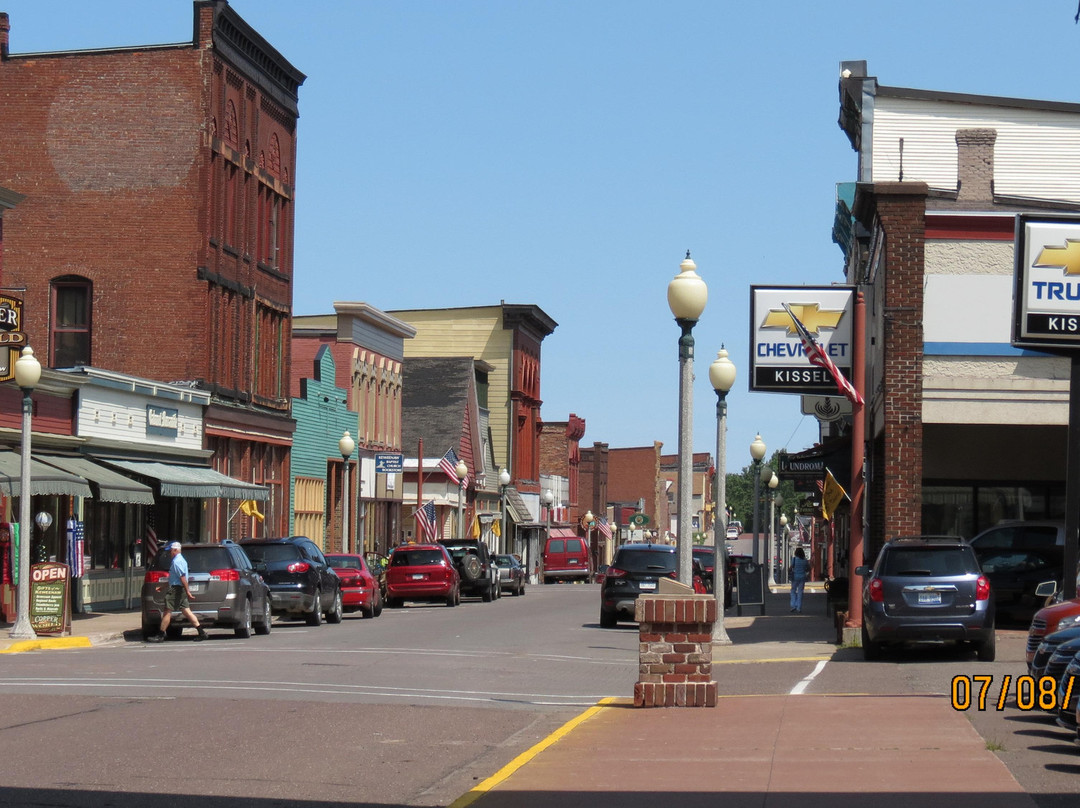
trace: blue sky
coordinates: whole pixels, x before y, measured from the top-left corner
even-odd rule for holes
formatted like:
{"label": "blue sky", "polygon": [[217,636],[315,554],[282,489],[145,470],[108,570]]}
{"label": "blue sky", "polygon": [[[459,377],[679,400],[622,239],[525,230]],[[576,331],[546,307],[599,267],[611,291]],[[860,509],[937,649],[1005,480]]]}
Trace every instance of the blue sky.
{"label": "blue sky", "polygon": [[[827,4],[782,0],[767,3],[552,0],[441,2],[430,0],[234,0],[232,7],[301,71],[297,204],[295,313],[330,312],[334,300],[359,300],[384,309],[536,303],[560,324],[543,345],[543,417],[556,422],[574,413],[586,419],[585,445],[642,446],[659,439],[672,454],[677,448],[678,330],[666,305],[666,286],[689,248],[709,289],[709,303],[696,329],[695,450],[712,452],[715,445],[715,401],[706,368],[724,343],[740,371],[729,401],[727,469],[736,472],[749,462],[749,445],[758,431],[770,449],[803,450],[817,439],[816,423],[800,414],[798,396],[748,392],[749,289],[752,284],[825,284],[842,281],[842,253],[830,240],[836,183],[855,179],[856,159],[837,123],[839,62],[863,58],[883,85],[1060,101],[1080,101],[1075,54],[1080,43],[1075,0],[950,0]],[[92,0],[0,0],[11,19],[12,53],[191,41],[191,0],[143,0],[122,4]]]}

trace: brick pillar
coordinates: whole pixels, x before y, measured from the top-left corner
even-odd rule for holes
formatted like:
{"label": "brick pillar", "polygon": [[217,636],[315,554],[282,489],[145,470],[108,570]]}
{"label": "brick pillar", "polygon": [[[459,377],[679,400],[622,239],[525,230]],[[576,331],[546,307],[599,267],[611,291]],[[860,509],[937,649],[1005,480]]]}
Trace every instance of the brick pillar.
{"label": "brick pillar", "polygon": [[635,618],[639,624],[639,678],[634,688],[634,707],[715,707],[717,699],[717,683],[712,678],[712,630],[717,614],[715,597],[704,595],[657,595],[638,598],[635,604]]}

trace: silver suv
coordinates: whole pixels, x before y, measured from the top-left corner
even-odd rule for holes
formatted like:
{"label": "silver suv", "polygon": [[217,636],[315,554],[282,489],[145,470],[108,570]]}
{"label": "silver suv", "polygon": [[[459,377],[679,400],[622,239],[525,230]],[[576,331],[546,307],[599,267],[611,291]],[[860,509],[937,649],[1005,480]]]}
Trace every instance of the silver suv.
{"label": "silver suv", "polygon": [[911,536],[892,539],[882,548],[873,567],[859,566],[855,573],[864,577],[862,642],[864,659],[879,659],[883,645],[907,642],[950,641],[972,643],[980,661],[993,661],[996,653],[995,632],[995,610],[990,581],[982,572],[974,551],[962,538],[944,536]]}
{"label": "silver suv", "polygon": [[[193,599],[189,605],[203,627],[232,628],[238,637],[247,638],[252,634],[269,634],[271,630],[271,604],[269,588],[240,546],[228,539],[219,544],[185,544],[181,551],[189,567],[188,579]],[[159,551],[145,574],[142,590],[142,630],[144,638],[159,635],[172,556],[166,541],[164,548]],[[175,613],[167,629],[168,638],[175,639],[180,636],[185,625],[190,625],[182,613]]]}

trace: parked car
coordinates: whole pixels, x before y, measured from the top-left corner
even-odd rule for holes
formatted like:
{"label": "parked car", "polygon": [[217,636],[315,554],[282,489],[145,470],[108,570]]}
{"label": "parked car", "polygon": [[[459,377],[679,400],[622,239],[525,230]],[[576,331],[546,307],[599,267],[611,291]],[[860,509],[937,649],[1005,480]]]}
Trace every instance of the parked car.
{"label": "parked car", "polygon": [[492,556],[485,542],[479,539],[443,539],[438,542],[448,551],[459,574],[461,594],[465,596],[479,596],[485,603],[501,597],[501,587],[499,581],[499,573]]}
{"label": "parked car", "polygon": [[1035,587],[1046,581],[1054,581],[1060,590],[1062,583],[1064,559],[1064,522],[1057,520],[1044,520],[1032,521],[1010,520],[998,524],[981,532],[970,540],[984,572],[991,581],[998,621],[1015,620],[1027,624],[1043,603],[1035,594]]}
{"label": "parked car", "polygon": [[908,642],[943,641],[965,642],[974,645],[979,661],[993,661],[996,655],[995,612],[990,581],[982,572],[972,547],[963,539],[946,536],[912,536],[891,539],[883,546],[873,566],[859,566],[855,572],[864,577],[862,643],[865,660],[877,659],[885,645]]}
{"label": "parked car", "polygon": [[365,561],[370,572],[375,575],[379,583],[382,597],[382,601],[385,605],[387,595],[386,572],[389,561],[388,556],[373,551],[369,551],[364,554]]}
{"label": "parked car", "polygon": [[1050,658],[1060,645],[1080,638],[1080,626],[1057,631],[1044,637],[1039,644],[1028,666],[1028,672],[1033,678],[1037,679],[1043,676]]}
{"label": "parked car", "polygon": [[643,543],[621,545],[616,551],[611,563],[605,573],[601,589],[601,600],[599,618],[600,627],[613,629],[620,620],[633,621],[636,600],[640,594],[656,592],[658,580],[663,577],[677,578],[678,562],[675,546]]}
{"label": "parked car", "polygon": [[1067,671],[1080,650],[1080,639],[1072,639],[1060,644],[1050,657],[1043,675],[1052,679],[1057,683],[1055,693],[1058,712],[1054,717],[1059,726],[1075,731],[1075,701],[1076,695],[1075,682],[1071,688],[1066,678]]}
{"label": "parked car", "polygon": [[1026,650],[1026,661],[1030,667],[1035,654],[1042,640],[1049,635],[1067,628],[1080,627],[1080,598],[1057,603],[1044,607],[1035,613],[1030,625]]}
{"label": "parked car", "polygon": [[[713,593],[715,589],[715,573],[716,559],[715,546],[693,546],[693,557],[701,562],[702,568],[702,581],[707,593]],[[725,589],[724,604],[726,608],[733,604],[734,575],[725,575],[724,579]]]}
{"label": "parked car", "polygon": [[1080,659],[1080,653],[1075,653],[1067,665],[1059,680],[1057,696],[1058,712],[1057,721],[1058,725],[1066,729],[1072,729],[1075,733],[1080,731],[1077,719],[1077,713],[1080,708]]}
{"label": "parked car", "polygon": [[327,554],[326,558],[341,581],[342,599],[343,610],[347,613],[359,610],[365,619],[380,616],[383,608],[383,597],[378,577],[372,573],[363,556],[356,554]]}
{"label": "parked car", "polygon": [[310,539],[304,536],[291,537],[242,540],[241,545],[250,557],[255,569],[261,573],[269,585],[274,613],[293,618],[303,616],[309,626],[321,626],[324,614],[327,623],[340,623],[343,615],[341,582],[318,546]]}
{"label": "parked car", "polygon": [[493,557],[499,573],[500,586],[504,591],[508,591],[515,596],[523,596],[525,592],[526,576],[525,570],[517,556],[510,554],[498,554]]}
{"label": "parked car", "polygon": [[[269,588],[242,548],[228,539],[219,544],[184,544],[181,552],[188,564],[188,580],[193,598],[190,607],[202,626],[209,628],[232,628],[238,637],[247,638],[253,633],[269,634],[271,630],[271,600]],[[159,634],[172,557],[171,551],[163,547],[155,556],[145,574],[141,597],[143,637],[148,638]],[[184,626],[191,624],[182,613],[175,613],[165,633],[171,638],[179,638]]]}
{"label": "parked car", "polygon": [[388,606],[398,608],[406,601],[441,601],[451,607],[459,605],[461,597],[461,578],[448,550],[442,544],[410,544],[397,547],[391,551],[387,570]]}
{"label": "parked car", "polygon": [[559,581],[581,581],[588,582],[592,576],[588,549],[583,538],[571,536],[548,537],[542,554],[543,570],[543,582],[547,584]]}

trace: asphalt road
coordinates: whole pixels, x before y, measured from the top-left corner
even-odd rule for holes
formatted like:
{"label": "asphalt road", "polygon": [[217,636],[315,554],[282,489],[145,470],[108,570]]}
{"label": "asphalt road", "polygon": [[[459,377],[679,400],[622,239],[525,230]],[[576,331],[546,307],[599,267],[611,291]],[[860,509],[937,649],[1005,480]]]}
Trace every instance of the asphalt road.
{"label": "asphalt road", "polygon": [[[348,616],[342,624],[312,628],[300,623],[276,623],[270,636],[239,640],[225,632],[213,632],[210,641],[149,644],[119,641],[105,647],[0,656],[0,804],[73,806],[196,805],[203,806],[354,805],[447,805],[603,697],[630,697],[637,674],[638,629],[631,623],[606,631],[597,625],[598,594],[596,585],[531,586],[526,597],[505,597],[491,604],[469,599],[459,607],[411,605],[369,620]],[[1073,805],[1080,790],[1080,750],[1045,715],[1017,709],[1014,698],[994,710],[1003,676],[1023,673],[1023,631],[1000,632],[998,662],[978,663],[972,655],[939,648],[865,664],[858,649],[833,649],[822,636],[795,636],[831,656],[826,663],[763,624],[728,620],[734,647],[713,667],[721,694],[826,694],[939,695],[947,711],[954,678],[992,675],[990,709],[967,709],[971,721],[1039,806]],[[824,619],[789,624],[823,634]]]}

